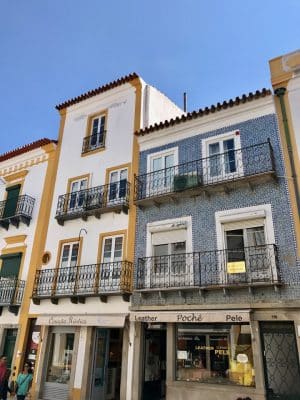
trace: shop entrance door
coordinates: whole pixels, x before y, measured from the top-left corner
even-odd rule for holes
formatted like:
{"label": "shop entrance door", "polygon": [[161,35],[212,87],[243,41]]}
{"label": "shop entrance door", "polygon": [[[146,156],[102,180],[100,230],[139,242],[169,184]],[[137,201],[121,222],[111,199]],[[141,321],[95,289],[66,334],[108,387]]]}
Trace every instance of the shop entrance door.
{"label": "shop entrance door", "polygon": [[143,373],[144,377],[143,381],[142,400],[158,400],[165,399],[166,395],[166,329],[145,329],[144,334],[144,364]]}
{"label": "shop entrance door", "polygon": [[263,357],[264,362],[265,380],[267,395],[267,400],[300,400],[300,375],[298,353],[295,334],[295,330],[293,322],[262,322],[260,325],[262,341]]}
{"label": "shop entrance door", "polygon": [[123,329],[96,329],[94,348],[94,356],[92,377],[91,386],[91,400],[120,400],[121,369],[122,357],[122,341]]}
{"label": "shop entrance door", "polygon": [[7,358],[7,364],[8,368],[11,368],[15,345],[18,329],[7,329],[6,331],[5,340],[4,344],[3,353]]}

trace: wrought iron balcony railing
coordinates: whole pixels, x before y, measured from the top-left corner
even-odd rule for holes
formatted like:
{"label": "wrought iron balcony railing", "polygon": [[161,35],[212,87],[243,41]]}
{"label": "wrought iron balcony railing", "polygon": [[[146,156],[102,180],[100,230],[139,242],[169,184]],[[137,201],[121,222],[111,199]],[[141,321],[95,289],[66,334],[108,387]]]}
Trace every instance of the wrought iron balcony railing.
{"label": "wrought iron balcony railing", "polygon": [[95,296],[104,297],[110,294],[130,294],[132,285],[132,272],[133,270],[132,263],[127,261],[84,265],[66,268],[50,269],[41,269],[36,272],[33,294],[33,301],[45,298],[56,299],[61,297],[82,298]]}
{"label": "wrought iron balcony railing", "polygon": [[0,277],[0,309],[2,312],[2,307],[7,306],[11,312],[17,314],[19,306],[21,305],[23,297],[25,285],[25,281],[18,279],[14,277]]}
{"label": "wrought iron balcony railing", "polygon": [[113,211],[118,212],[122,210],[126,213],[129,206],[130,184],[126,179],[112,183],[79,191],[69,193],[59,196],[56,213],[56,218],[61,225],[66,220],[82,217],[84,219],[91,215],[94,215],[99,218],[102,213]]}
{"label": "wrought iron balcony railing", "polygon": [[223,250],[177,254],[165,256],[158,256],[141,258],[138,261],[136,285],[135,290],[167,289],[170,288],[199,288],[207,289],[245,286],[268,285],[275,285],[280,283],[280,277],[278,267],[276,245],[263,245],[261,246],[254,246],[241,249]]}
{"label": "wrought iron balcony railing", "polygon": [[[30,196],[26,195],[20,195],[14,202],[15,206],[11,207],[6,201],[0,201],[0,225],[7,229],[8,229],[10,223],[15,226],[19,226],[20,221],[25,223],[25,224],[29,225],[32,215],[35,199]],[[14,200],[13,198],[9,200]]]}
{"label": "wrought iron balcony railing", "polygon": [[98,133],[88,136],[83,139],[82,152],[82,154],[84,154],[100,148],[104,148],[105,146],[106,131],[104,131],[99,133]]}
{"label": "wrought iron balcony railing", "polygon": [[275,173],[275,167],[272,147],[270,141],[236,150],[230,150],[224,153],[181,164],[164,169],[140,175],[135,177],[135,193],[134,197],[135,201],[139,201],[172,193],[182,192],[186,190],[206,189],[210,186],[214,186],[221,183],[227,183],[249,177],[271,173]]}

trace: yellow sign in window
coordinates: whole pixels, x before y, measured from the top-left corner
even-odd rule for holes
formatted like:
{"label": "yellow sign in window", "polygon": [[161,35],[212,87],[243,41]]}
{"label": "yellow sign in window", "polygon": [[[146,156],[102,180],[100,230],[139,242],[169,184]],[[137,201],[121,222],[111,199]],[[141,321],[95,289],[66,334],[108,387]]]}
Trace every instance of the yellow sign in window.
{"label": "yellow sign in window", "polygon": [[227,273],[231,274],[240,273],[245,273],[246,271],[246,266],[245,261],[236,261],[234,262],[227,262]]}

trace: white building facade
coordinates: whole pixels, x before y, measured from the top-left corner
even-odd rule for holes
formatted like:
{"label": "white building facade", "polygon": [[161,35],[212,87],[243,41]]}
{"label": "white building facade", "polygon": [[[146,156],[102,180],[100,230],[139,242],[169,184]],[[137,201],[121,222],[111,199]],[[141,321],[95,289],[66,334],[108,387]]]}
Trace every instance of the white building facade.
{"label": "white building facade", "polygon": [[133,177],[137,170],[138,160],[138,144],[133,132],[148,124],[178,115],[183,112],[156,89],[145,84],[136,74],[132,74],[57,106],[61,116],[61,123],[58,144],[58,165],[49,221],[41,265],[37,265],[29,317],[36,318],[36,325],[40,327],[41,342],[39,348],[39,360],[34,380],[34,397],[42,400],[57,398],[61,400],[74,399],[128,399],[126,384],[132,369],[128,356],[129,340],[129,303],[132,287],[136,210],[133,204]]}

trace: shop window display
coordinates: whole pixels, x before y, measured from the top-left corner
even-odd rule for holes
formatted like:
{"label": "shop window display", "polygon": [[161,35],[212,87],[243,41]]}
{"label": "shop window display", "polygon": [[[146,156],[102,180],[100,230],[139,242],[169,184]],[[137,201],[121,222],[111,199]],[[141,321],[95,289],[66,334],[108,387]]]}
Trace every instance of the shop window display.
{"label": "shop window display", "polygon": [[70,379],[72,360],[74,340],[74,333],[53,333],[51,343],[49,365],[47,376],[47,382],[54,382],[63,384],[67,384]]}
{"label": "shop window display", "polygon": [[190,381],[248,386],[254,386],[254,370],[250,326],[246,325],[202,324],[204,325],[178,325],[177,334],[177,349],[176,372],[176,379],[183,381]]}

